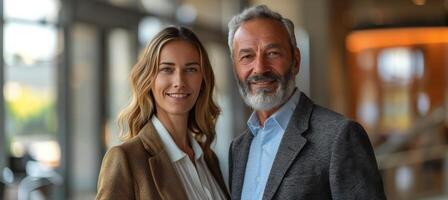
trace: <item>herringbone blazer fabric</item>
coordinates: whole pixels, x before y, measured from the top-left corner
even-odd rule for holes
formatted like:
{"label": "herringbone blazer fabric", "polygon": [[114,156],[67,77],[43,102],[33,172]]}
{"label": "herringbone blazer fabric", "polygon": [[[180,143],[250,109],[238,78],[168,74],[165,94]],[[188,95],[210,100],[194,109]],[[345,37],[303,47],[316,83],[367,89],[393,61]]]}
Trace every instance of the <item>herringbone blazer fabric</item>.
{"label": "herringbone blazer fabric", "polygon": [[[381,200],[386,199],[380,174],[378,170],[374,152],[366,132],[359,124],[346,118],[339,114],[314,104],[307,96],[302,93],[298,104],[290,120],[281,142],[270,173],[263,195],[263,200],[279,199],[284,200],[324,200],[328,199],[347,200]],[[250,146],[253,136],[248,130],[233,141],[230,148],[229,163],[229,182],[231,193],[231,199],[241,199],[241,195]]]}

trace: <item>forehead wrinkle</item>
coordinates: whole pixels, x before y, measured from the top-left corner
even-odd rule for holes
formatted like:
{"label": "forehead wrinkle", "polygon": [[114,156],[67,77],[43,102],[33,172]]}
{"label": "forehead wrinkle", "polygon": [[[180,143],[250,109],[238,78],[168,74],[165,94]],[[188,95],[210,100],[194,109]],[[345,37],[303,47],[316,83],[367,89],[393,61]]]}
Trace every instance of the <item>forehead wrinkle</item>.
{"label": "forehead wrinkle", "polygon": [[242,43],[245,40],[251,40],[270,41],[274,41],[280,44],[284,38],[289,38],[289,35],[287,31],[280,22],[275,21],[268,19],[261,18],[259,19],[253,19],[243,23],[236,31],[234,37],[234,43],[238,37]]}
{"label": "forehead wrinkle", "polygon": [[271,44],[267,44],[264,48],[265,49],[271,49],[278,48],[279,49],[283,47],[279,44],[277,43],[269,43]]}

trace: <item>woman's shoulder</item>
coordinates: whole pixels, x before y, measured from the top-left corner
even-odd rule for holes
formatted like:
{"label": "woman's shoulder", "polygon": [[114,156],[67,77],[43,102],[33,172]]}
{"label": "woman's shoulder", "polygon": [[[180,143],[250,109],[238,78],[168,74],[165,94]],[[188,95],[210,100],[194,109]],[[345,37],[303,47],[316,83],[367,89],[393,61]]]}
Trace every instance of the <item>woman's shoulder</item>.
{"label": "woman's shoulder", "polygon": [[124,142],[118,145],[111,147],[107,152],[105,156],[106,157],[112,156],[113,157],[123,158],[130,159],[141,156],[148,156],[148,154],[141,140],[137,135],[136,137],[135,137]]}

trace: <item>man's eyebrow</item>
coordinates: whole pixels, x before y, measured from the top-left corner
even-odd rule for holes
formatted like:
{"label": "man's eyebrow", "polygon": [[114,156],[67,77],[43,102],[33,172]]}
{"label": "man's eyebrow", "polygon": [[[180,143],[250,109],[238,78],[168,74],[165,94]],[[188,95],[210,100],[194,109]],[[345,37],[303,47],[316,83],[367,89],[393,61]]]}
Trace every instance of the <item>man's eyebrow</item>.
{"label": "man's eyebrow", "polygon": [[250,53],[254,51],[250,48],[245,48],[247,49],[243,49],[239,50],[238,55],[241,56],[241,54]]}

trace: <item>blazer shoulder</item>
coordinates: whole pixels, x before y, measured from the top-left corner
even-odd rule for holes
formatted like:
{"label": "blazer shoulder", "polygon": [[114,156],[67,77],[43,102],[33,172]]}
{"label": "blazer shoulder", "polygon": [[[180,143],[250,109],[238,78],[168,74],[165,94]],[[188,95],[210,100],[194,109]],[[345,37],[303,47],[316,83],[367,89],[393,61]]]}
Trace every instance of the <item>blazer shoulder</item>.
{"label": "blazer shoulder", "polygon": [[123,147],[120,144],[109,149],[106,153],[103,158],[103,163],[102,165],[103,167],[108,166],[112,166],[117,165],[120,163],[121,163],[126,160],[128,156],[125,154],[127,154]]}
{"label": "blazer shoulder", "polygon": [[324,107],[316,105],[311,116],[310,124],[311,128],[317,132],[321,133],[325,135],[331,135],[336,136],[340,133],[349,130],[356,130],[356,132],[365,132],[362,126],[357,122],[341,114]]}
{"label": "blazer shoulder", "polygon": [[[121,144],[114,146],[108,150],[104,156],[103,161],[103,167],[106,166],[116,166],[123,165],[123,163],[127,163],[128,164],[132,163],[132,159],[136,156],[135,155],[142,151],[142,149],[144,150],[142,142],[136,137],[134,138],[129,140]],[[130,166],[126,165],[126,169]]]}
{"label": "blazer shoulder", "polygon": [[315,118],[325,120],[335,121],[339,121],[339,122],[348,120],[349,119],[341,114],[329,109],[316,104],[315,103],[312,116]]}
{"label": "blazer shoulder", "polygon": [[119,145],[115,146],[108,150],[106,154],[103,159],[103,163],[108,160],[115,160],[115,162],[121,162],[125,161],[127,162],[129,166],[127,167],[133,168],[136,166],[140,166],[142,161],[142,160],[146,160],[155,155],[150,151],[149,151],[144,147],[143,143],[139,137],[135,137]]}
{"label": "blazer shoulder", "polygon": [[97,200],[101,199],[130,199],[134,198],[133,183],[133,177],[131,168],[129,164],[129,158],[132,157],[127,155],[126,150],[122,145],[117,145],[108,150],[103,159],[102,165],[99,173],[97,188],[98,190],[96,198]]}
{"label": "blazer shoulder", "polygon": [[152,149],[145,148],[144,144],[141,138],[137,136],[115,147],[120,148],[127,154],[138,155],[143,154],[149,156],[153,156],[155,153],[150,150]]}
{"label": "blazer shoulder", "polygon": [[360,126],[360,124],[354,120],[348,117],[329,109],[318,105],[315,105],[312,116],[312,123],[325,124],[332,125],[340,127],[351,126]]}

